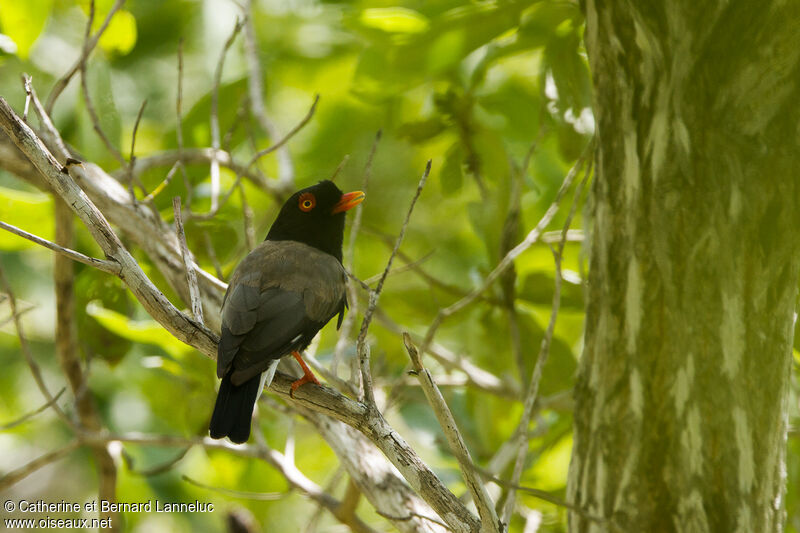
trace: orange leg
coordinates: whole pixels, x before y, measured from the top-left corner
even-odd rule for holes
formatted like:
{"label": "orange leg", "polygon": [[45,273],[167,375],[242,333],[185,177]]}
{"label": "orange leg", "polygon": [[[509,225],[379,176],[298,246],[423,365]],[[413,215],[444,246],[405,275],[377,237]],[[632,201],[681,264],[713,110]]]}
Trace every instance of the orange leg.
{"label": "orange leg", "polygon": [[320,386],[320,383],[302,358],[298,351],[293,351],[292,354],[304,371],[304,376],[291,384],[290,396],[292,397],[298,387],[310,382]]}

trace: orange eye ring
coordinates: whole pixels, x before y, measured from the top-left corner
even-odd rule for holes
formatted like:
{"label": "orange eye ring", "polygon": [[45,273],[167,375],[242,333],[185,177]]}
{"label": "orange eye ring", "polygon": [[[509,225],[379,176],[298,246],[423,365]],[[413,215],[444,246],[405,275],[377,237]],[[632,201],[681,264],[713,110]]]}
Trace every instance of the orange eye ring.
{"label": "orange eye ring", "polygon": [[299,209],[304,212],[309,212],[315,207],[316,203],[316,199],[313,193],[307,192],[300,195],[298,202]]}

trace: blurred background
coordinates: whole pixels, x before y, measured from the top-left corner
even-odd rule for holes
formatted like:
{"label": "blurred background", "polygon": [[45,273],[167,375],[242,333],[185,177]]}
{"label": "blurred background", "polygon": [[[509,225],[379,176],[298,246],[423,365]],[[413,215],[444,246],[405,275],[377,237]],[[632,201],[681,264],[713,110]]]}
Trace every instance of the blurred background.
{"label": "blurred background", "polygon": [[[275,189],[271,192],[225,167],[219,172],[222,195],[239,185],[212,217],[185,216],[188,245],[204,270],[225,279],[253,245],[264,238],[289,184],[298,189],[331,176],[342,163],[336,182],[342,190],[361,189],[371,150],[375,150],[351,272],[364,281],[382,272],[428,158],[433,170],[413,215],[392,275],[388,278],[369,337],[377,392],[386,417],[458,496],[467,490],[417,381],[406,374],[411,367],[397,329],[423,335],[439,310],[470,292],[539,221],[594,132],[590,77],[583,47],[583,18],[577,3],[553,1],[464,1],[342,2],[255,0],[251,6],[227,0],[185,1],[129,0],[115,13],[87,64],[86,85],[106,138],[128,159],[138,112],[146,99],[134,142],[138,160],[178,149],[179,51],[182,47],[181,133],[184,150],[213,146],[212,101],[218,88],[219,147],[243,164],[301,123],[319,94],[312,116],[282,149],[260,158],[253,169]],[[214,362],[176,340],[153,321],[118,279],[76,262],[78,345],[102,424],[114,433],[205,436],[217,384]],[[506,389],[490,391],[463,385],[464,373],[426,357],[478,466],[488,465],[519,423],[523,398],[552,310],[555,275],[548,234],[516,260],[514,269],[474,304],[442,324],[435,338],[444,348],[497,377]],[[111,448],[118,466],[117,498],[125,503],[150,500],[214,502],[215,513],[124,513],[124,531],[223,531],[228,511],[250,516],[259,531],[339,531],[348,529],[288,485],[280,473],[264,462],[197,446],[184,449],[126,444]],[[561,301],[521,483],[563,497],[571,447],[571,390],[581,346],[586,261],[583,254],[585,192],[578,190],[579,174],[547,230],[560,232],[574,197],[578,205],[562,263]],[[19,114],[26,103],[21,74],[28,73],[42,100],[81,55],[90,4],[70,0],[0,1],[0,93]],[[27,338],[51,391],[58,392],[66,382],[54,353],[55,304],[51,252],[7,232],[0,232],[0,263],[14,291]],[[293,442],[296,465],[305,475],[339,498],[348,486],[335,455],[310,426],[262,401],[258,423],[268,444],[280,451]],[[3,498],[85,501],[97,498],[97,476],[91,452],[82,447],[1,491]],[[6,298],[0,306],[0,427],[45,403],[24,360]],[[96,133],[77,74],[56,101],[51,117],[67,143],[85,159],[123,177],[126,170]],[[142,171],[140,199],[149,192],[164,221],[173,222],[172,198],[180,195],[186,208],[199,215],[213,209],[209,163],[190,163],[162,188],[173,160]],[[71,431],[49,410],[0,433],[0,471],[7,472],[71,441]],[[53,199],[5,170],[0,170],[0,219],[47,239],[54,239]],[[510,531],[565,531],[565,510],[521,492]],[[789,531],[800,531],[800,438],[794,429],[789,438],[787,510]],[[248,81],[253,74],[243,33],[233,29],[250,12],[266,122],[253,113]],[[178,308],[187,308],[141,250],[129,247],[148,275]],[[330,326],[323,331],[315,357],[330,365],[338,335]],[[103,255],[83,226],[76,222],[77,250],[99,258]],[[362,500],[358,515],[377,530],[391,530],[391,525]],[[112,8],[112,0],[97,1],[93,25],[95,32]],[[355,344],[350,342],[337,372],[347,380]],[[265,501],[228,493],[214,488],[274,494]],[[795,368],[791,426],[798,427],[797,364]],[[365,306],[362,290],[354,328],[356,332]],[[72,396],[68,390],[60,401],[69,412]],[[219,59],[233,34],[223,65]],[[510,477],[510,463],[498,475]]]}

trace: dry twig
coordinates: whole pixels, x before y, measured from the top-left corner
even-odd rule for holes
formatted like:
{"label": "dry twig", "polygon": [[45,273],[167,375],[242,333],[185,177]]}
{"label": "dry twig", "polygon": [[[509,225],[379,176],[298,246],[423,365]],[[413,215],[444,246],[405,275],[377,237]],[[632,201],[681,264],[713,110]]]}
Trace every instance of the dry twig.
{"label": "dry twig", "polygon": [[477,472],[473,461],[451,412],[429,372],[424,366],[419,353],[408,334],[404,332],[403,340],[411,360],[413,369],[418,378],[424,393],[433,410],[447,440],[451,451],[459,463],[463,477],[470,492],[476,503],[481,520],[481,531],[489,533],[502,531],[495,509],[494,504]]}
{"label": "dry twig", "polygon": [[383,273],[375,289],[370,292],[369,304],[366,309],[357,340],[357,353],[360,364],[363,385],[364,401],[369,405],[375,406],[370,368],[369,353],[369,348],[366,342],[366,336],[381,293],[393,261],[401,244],[415,206],[424,186],[431,169],[431,160],[428,161],[410,205],[396,242]]}
{"label": "dry twig", "polygon": [[176,232],[180,246],[185,266],[190,295],[192,315],[200,324],[204,324],[203,309],[202,302],[197,280],[197,275],[194,266],[194,262],[188,248],[181,216],[181,201],[180,196],[173,197],[173,209]]}

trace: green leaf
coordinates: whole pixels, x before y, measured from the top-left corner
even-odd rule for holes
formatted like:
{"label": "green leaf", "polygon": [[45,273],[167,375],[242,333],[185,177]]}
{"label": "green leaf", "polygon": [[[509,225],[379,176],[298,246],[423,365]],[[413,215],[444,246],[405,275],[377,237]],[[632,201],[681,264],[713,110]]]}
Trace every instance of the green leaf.
{"label": "green leaf", "polygon": [[156,345],[175,358],[179,358],[192,351],[191,347],[182,343],[165,330],[159,323],[152,319],[144,320],[134,320],[120,313],[105,308],[95,300],[86,305],[86,313],[94,318],[110,331],[122,337],[139,343]]}
{"label": "green leaf", "polygon": [[369,8],[364,10],[360,16],[360,22],[365,26],[382,30],[391,33],[418,33],[423,32],[429,28],[429,20],[423,15],[413,10],[401,7],[388,7],[386,8]]}
{"label": "green leaf", "polygon": [[553,446],[541,454],[535,464],[530,471],[536,481],[536,487],[542,490],[554,491],[565,488],[573,440],[571,433]]}
{"label": "green leaf", "polygon": [[378,100],[428,80],[434,76],[445,76],[453,72],[468,54],[518,26],[520,13],[524,7],[521,3],[511,2],[499,4],[473,4],[460,6],[445,12],[430,20],[430,26],[427,30],[414,33],[404,33],[402,39],[387,39],[385,32],[377,32],[371,27],[362,32],[371,42],[361,55],[353,82],[354,92],[366,98]]}
{"label": "green leaf", "polygon": [[17,53],[23,59],[27,58],[31,47],[43,30],[53,5],[53,0],[27,0],[21,1],[9,0],[3,2],[0,8],[0,28],[7,37],[16,45]]}
{"label": "green leaf", "polygon": [[463,183],[463,169],[464,153],[463,149],[457,141],[448,150],[440,172],[440,177],[443,194],[447,195],[451,195],[460,190]]}
{"label": "green leaf", "polygon": [[137,40],[137,29],[135,17],[128,11],[124,10],[120,10],[113,15],[108,27],[101,37],[99,43],[105,51],[125,55],[129,53],[135,45]]}
{"label": "green leaf", "polygon": [[[53,232],[52,200],[49,195],[37,192],[27,192],[8,188],[0,187],[0,220],[48,240],[52,240]],[[25,249],[38,246],[30,241],[5,231],[0,231],[0,249],[8,251]]]}
{"label": "green leaf", "polygon": [[445,130],[446,126],[441,117],[437,115],[427,119],[409,122],[401,125],[397,130],[398,137],[409,140],[411,143],[418,144],[431,139]]}
{"label": "green leaf", "polygon": [[[591,82],[586,62],[580,52],[581,41],[578,28],[570,26],[571,31],[553,38],[545,48],[545,67],[550,70],[558,94],[556,100],[557,107],[562,114],[571,109],[575,115],[580,114],[581,110],[591,106]],[[569,24],[566,20],[564,24]]]}

